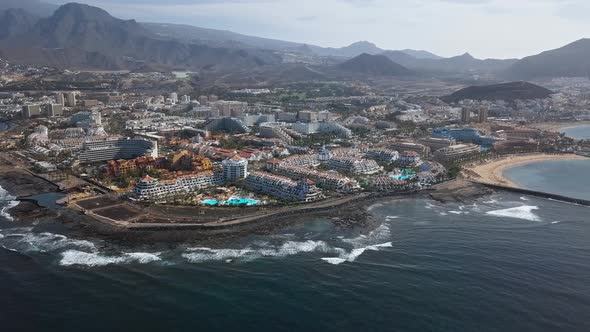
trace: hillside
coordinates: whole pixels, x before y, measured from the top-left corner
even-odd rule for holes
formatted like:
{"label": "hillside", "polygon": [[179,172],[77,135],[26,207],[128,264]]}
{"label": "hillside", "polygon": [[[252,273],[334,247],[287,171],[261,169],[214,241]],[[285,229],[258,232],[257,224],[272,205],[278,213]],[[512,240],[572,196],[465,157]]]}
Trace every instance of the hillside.
{"label": "hillside", "polygon": [[376,76],[403,76],[412,75],[413,72],[399,64],[394,62],[385,56],[383,55],[372,55],[364,53],[356,57],[340,64],[337,67],[339,70],[352,73]]}
{"label": "hillside", "polygon": [[10,35],[0,39],[0,53],[2,57],[17,63],[46,65],[60,67],[110,69],[134,69],[150,64],[172,68],[181,68],[221,70],[243,67],[253,67],[270,63],[280,63],[280,57],[270,51],[251,49],[247,50],[232,48],[216,47],[179,41],[174,39],[156,35],[133,20],[123,20],[112,17],[109,13],[99,8],[75,3],[60,6],[50,17],[40,19],[31,27],[23,25],[20,31],[12,31]]}
{"label": "hillside", "polygon": [[590,77],[590,39],[582,39],[560,48],[544,52],[537,55],[527,57],[517,62],[506,70],[505,75],[509,77],[524,79],[564,77]]}
{"label": "hillside", "polygon": [[507,83],[479,86],[473,86],[462,89],[448,96],[441,98],[444,101],[448,103],[453,103],[468,99],[473,100],[486,100],[491,101],[498,100],[513,101],[519,99],[519,100],[542,99],[549,97],[553,92],[540,86],[526,82],[512,82]]}
{"label": "hillside", "polygon": [[31,14],[35,16],[42,17],[46,17],[52,15],[53,13],[59,6],[38,0],[0,0],[0,11],[4,11],[10,9],[22,9]]}
{"label": "hillside", "polygon": [[0,40],[14,37],[22,33],[22,31],[27,31],[33,28],[39,18],[22,9],[8,9],[0,13]]}

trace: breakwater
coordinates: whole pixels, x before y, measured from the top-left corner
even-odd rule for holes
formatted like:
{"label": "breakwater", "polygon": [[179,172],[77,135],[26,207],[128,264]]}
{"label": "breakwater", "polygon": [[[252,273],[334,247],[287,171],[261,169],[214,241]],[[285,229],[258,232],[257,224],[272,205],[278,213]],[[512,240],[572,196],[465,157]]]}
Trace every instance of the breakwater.
{"label": "breakwater", "polygon": [[505,191],[527,195],[543,198],[550,199],[563,202],[575,204],[586,206],[590,206],[590,200],[581,199],[562,195],[539,191],[521,188],[507,186],[475,181],[470,182],[483,185],[492,189],[497,190]]}

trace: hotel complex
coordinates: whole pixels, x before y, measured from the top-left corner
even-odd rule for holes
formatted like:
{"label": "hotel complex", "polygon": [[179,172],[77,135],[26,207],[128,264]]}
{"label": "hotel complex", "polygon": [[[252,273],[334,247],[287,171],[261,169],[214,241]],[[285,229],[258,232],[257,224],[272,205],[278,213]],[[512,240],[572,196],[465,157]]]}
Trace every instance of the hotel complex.
{"label": "hotel complex", "polygon": [[253,191],[270,195],[282,201],[297,202],[309,202],[317,200],[322,197],[321,192],[315,185],[313,181],[306,179],[298,181],[291,180],[290,178],[275,175],[263,172],[252,172],[246,179],[245,184],[247,188]]}
{"label": "hotel complex", "polygon": [[82,144],[82,148],[78,156],[81,163],[91,163],[122,159],[133,159],[142,156],[158,157],[158,146],[156,141],[149,140],[141,138],[118,138],[116,139],[104,139],[100,140],[86,141]]}

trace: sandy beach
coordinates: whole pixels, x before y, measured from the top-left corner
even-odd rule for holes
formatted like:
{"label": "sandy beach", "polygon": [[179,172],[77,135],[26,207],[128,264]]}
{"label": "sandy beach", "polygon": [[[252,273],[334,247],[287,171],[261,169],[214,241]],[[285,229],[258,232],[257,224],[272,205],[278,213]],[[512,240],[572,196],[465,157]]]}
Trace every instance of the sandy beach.
{"label": "sandy beach", "polygon": [[574,122],[551,122],[532,124],[531,127],[543,130],[557,132],[562,132],[567,129],[576,127],[585,126],[590,126],[590,121],[578,121]]}
{"label": "sandy beach", "polygon": [[512,167],[519,166],[540,161],[555,160],[571,160],[588,159],[588,158],[572,154],[528,154],[524,155],[513,155],[503,158],[495,160],[491,160],[480,164],[469,167],[466,167],[463,173],[466,178],[480,182],[513,187],[517,188],[519,186],[512,181],[503,176],[504,169],[505,170]]}

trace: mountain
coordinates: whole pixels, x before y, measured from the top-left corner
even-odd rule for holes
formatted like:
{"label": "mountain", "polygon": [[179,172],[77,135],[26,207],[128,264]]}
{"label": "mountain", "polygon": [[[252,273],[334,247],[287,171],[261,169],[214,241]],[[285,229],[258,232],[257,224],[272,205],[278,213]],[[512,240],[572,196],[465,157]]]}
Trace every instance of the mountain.
{"label": "mountain", "polygon": [[490,85],[478,86],[473,86],[462,89],[448,96],[441,98],[444,101],[448,103],[453,103],[468,99],[473,100],[485,100],[492,101],[499,100],[512,101],[516,100],[543,99],[549,97],[553,92],[540,86],[530,83],[520,81],[522,82],[513,82]]}
{"label": "mountain", "polygon": [[498,73],[503,71],[516,62],[516,59],[501,60],[491,59],[480,60],[475,58],[468,53],[458,56],[447,58],[431,59],[433,58],[417,58],[409,55],[402,51],[387,51],[382,54],[392,60],[412,70],[425,73],[434,74],[481,73]]}
{"label": "mountain", "polygon": [[413,72],[399,64],[394,62],[384,55],[374,55],[363,53],[363,54],[342,63],[337,66],[339,69],[346,72],[376,76],[401,76],[414,74]]}
{"label": "mountain", "polygon": [[439,59],[443,59],[443,57],[437,55],[430,52],[424,50],[419,50],[405,49],[400,51],[411,56],[417,59],[431,59],[435,60]]}
{"label": "mountain", "polygon": [[537,55],[526,57],[514,64],[506,70],[506,76],[523,79],[562,77],[590,77],[590,39],[581,39],[560,48],[544,52]]}
{"label": "mountain", "polygon": [[17,63],[33,64],[73,68],[114,69],[135,69],[147,66],[166,68],[181,68],[219,70],[225,70],[233,68],[252,67],[267,64],[279,63],[282,59],[272,52],[254,49],[245,50],[237,48],[215,47],[185,42],[154,34],[135,21],[117,19],[100,8],[74,3],[60,6],[50,17],[40,19],[31,27],[0,40],[0,56]]}
{"label": "mountain", "polygon": [[197,27],[189,25],[175,24],[151,23],[139,23],[146,29],[159,36],[177,39],[187,42],[201,42],[199,43],[227,44],[236,43],[233,45],[240,45],[250,47],[273,50],[293,49],[302,46],[303,44],[266,38],[250,36],[237,33],[225,30],[221,30]]}
{"label": "mountain", "polygon": [[52,15],[53,13],[59,6],[52,4],[46,3],[39,0],[2,0],[0,3],[0,11],[4,11],[10,9],[22,9],[31,14],[35,16],[42,17],[46,17]]}
{"label": "mountain", "polygon": [[316,54],[322,56],[332,56],[352,58],[362,54],[366,54],[375,55],[385,51],[374,44],[366,41],[360,41],[344,47],[340,48],[327,48],[316,46],[310,46],[311,50]]}
{"label": "mountain", "polygon": [[0,40],[3,39],[11,38],[20,34],[24,31],[29,31],[35,25],[39,18],[31,14],[23,9],[17,8],[19,9],[8,9],[0,13]]}

